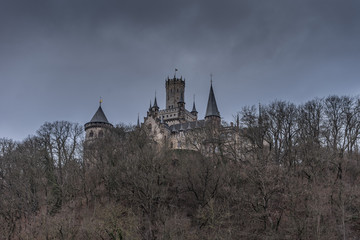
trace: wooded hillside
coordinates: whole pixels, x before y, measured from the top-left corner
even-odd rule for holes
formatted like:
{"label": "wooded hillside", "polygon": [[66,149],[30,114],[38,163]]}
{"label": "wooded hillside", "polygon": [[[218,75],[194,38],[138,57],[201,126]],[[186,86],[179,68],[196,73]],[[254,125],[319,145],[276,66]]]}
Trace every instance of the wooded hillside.
{"label": "wooded hillside", "polygon": [[[83,128],[78,124],[62,121],[43,124],[36,134],[19,143],[8,139],[0,139],[0,238],[9,239],[200,239],[360,239],[360,157],[359,152],[360,120],[360,98],[331,96],[324,99],[315,99],[299,106],[283,101],[276,101],[260,107],[245,107],[240,113],[239,125],[230,127],[241,136],[242,143],[235,154],[220,144],[216,152],[205,154],[196,151],[172,150],[165,147],[159,148],[142,128],[119,126],[109,135],[94,142],[83,144]],[[220,134],[218,143],[222,143]]]}

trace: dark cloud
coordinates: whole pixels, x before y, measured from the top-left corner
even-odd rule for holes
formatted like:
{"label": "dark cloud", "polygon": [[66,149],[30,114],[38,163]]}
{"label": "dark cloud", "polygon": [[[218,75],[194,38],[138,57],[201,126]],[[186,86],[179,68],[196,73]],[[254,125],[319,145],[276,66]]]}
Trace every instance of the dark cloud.
{"label": "dark cloud", "polygon": [[201,117],[204,113],[209,85],[209,74],[214,73],[214,85],[220,110],[225,120],[230,121],[233,114],[240,110],[242,106],[262,102],[266,103],[276,98],[300,103],[317,96],[321,97],[330,94],[358,94],[360,87],[358,82],[360,57],[360,28],[359,1],[311,0],[209,1],[151,1],[37,0],[3,0],[0,9],[0,77],[2,85],[0,89],[0,109],[2,113],[0,125],[0,137],[23,138],[28,134],[32,134],[44,121],[65,120],[83,123],[89,120],[96,109],[99,96],[104,97],[104,110],[113,123],[134,123],[138,113],[143,117],[150,101],[157,90],[159,104],[164,105],[164,78],[172,74],[175,66],[187,80],[186,99],[190,106],[192,95],[196,93],[197,105]]}

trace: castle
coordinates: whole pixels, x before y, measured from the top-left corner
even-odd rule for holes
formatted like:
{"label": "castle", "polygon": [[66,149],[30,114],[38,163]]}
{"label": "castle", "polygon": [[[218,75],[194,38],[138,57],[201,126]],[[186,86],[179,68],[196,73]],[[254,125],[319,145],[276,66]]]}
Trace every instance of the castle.
{"label": "castle", "polygon": [[[198,120],[198,114],[194,100],[191,112],[185,108],[184,93],[185,95],[185,81],[182,77],[177,78],[175,74],[173,78],[168,77],[165,81],[166,95],[166,105],[165,109],[160,109],[155,95],[154,103],[150,105],[143,123],[141,123],[138,117],[137,127],[146,130],[153,138],[153,140],[163,146],[166,146],[172,149],[194,149],[198,143],[194,138],[190,144],[188,140],[189,135],[204,129],[211,126],[216,128],[220,126],[221,122],[220,113],[218,109],[214,92],[211,81],[207,106],[206,110],[205,119]],[[86,134],[85,140],[88,141],[94,139],[103,137],[105,133],[113,127],[113,125],[109,123],[101,107],[101,101],[100,106],[90,121],[84,125]]]}

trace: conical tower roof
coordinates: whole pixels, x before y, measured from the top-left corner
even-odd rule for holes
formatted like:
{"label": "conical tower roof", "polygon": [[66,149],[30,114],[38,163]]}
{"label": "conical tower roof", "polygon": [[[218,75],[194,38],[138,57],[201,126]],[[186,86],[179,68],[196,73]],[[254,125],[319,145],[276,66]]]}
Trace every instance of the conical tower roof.
{"label": "conical tower roof", "polygon": [[157,99],[155,94],[155,98],[153,107],[158,108]]}
{"label": "conical tower roof", "polygon": [[193,103],[193,107],[191,113],[197,113],[197,111],[195,105],[195,100]]}
{"label": "conical tower roof", "polygon": [[205,117],[216,116],[216,117],[220,117],[220,113],[219,113],[215,97],[212,85],[212,82],[211,84],[209,96],[207,107],[206,113]]}
{"label": "conical tower roof", "polygon": [[101,100],[100,103],[99,107],[94,115],[90,121],[84,125],[85,129],[86,130],[93,127],[111,127],[113,126],[107,119],[102,109],[101,104]]}
{"label": "conical tower roof", "polygon": [[101,107],[101,104],[98,109],[92,118],[90,122],[93,123],[109,123]]}

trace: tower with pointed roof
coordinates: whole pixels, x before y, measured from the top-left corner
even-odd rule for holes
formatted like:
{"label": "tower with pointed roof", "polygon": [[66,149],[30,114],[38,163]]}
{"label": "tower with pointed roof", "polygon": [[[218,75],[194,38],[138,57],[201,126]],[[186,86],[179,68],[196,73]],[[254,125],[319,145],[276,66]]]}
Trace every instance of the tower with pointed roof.
{"label": "tower with pointed roof", "polygon": [[158,119],[169,126],[176,124],[183,123],[190,121],[197,121],[197,111],[196,114],[192,113],[185,108],[185,79],[181,78],[177,78],[175,74],[173,78],[168,77],[165,81],[166,97],[166,105],[164,109],[160,109],[157,103],[157,100],[155,96],[155,100],[154,105],[150,107],[147,114],[147,118],[151,116],[152,117]]}
{"label": "tower with pointed roof", "polygon": [[100,100],[100,102],[99,107],[94,115],[90,121],[84,125],[86,135],[85,137],[85,141],[87,141],[103,137],[109,129],[113,127],[113,126],[107,119],[103,110],[101,106],[102,100]]}
{"label": "tower with pointed roof", "polygon": [[211,122],[220,124],[220,119],[221,121],[220,114],[220,113],[217,106],[215,95],[213,90],[212,81],[211,82],[210,91],[206,110],[205,119],[207,122]]}
{"label": "tower with pointed roof", "polygon": [[185,108],[185,81],[182,77],[177,78],[175,74],[173,79],[168,77],[165,81],[166,97],[166,105],[164,109],[160,109],[155,95],[155,97],[153,106],[150,102],[150,107],[144,120],[144,123],[140,126],[147,130],[156,142],[163,143],[171,148],[182,149],[192,148],[186,140],[186,136],[195,131],[199,132],[201,129],[205,129],[209,126],[214,127],[213,130],[219,129],[221,121],[220,114],[217,105],[213,88],[212,81],[211,82],[208,101],[205,115],[205,119],[198,120],[198,112],[195,103],[195,95],[192,106],[192,110],[190,111]]}
{"label": "tower with pointed roof", "polygon": [[194,95],[193,107],[191,113],[192,114],[197,117],[198,112],[197,112],[195,104],[195,97]]}
{"label": "tower with pointed roof", "polygon": [[[198,112],[195,103],[195,95],[193,102],[191,112],[185,108],[185,81],[182,77],[177,78],[175,74],[173,79],[168,77],[165,81],[166,97],[166,106],[161,110],[155,93],[154,102],[150,101],[150,105],[143,123],[141,123],[138,115],[136,128],[146,130],[153,138],[153,140],[163,146],[168,146],[177,149],[191,149],[193,146],[185,139],[193,133],[198,134],[203,130],[207,130],[208,126],[213,127],[215,134],[221,125],[221,119],[214,92],[212,81],[211,82],[205,115],[205,119],[198,120]],[[99,107],[90,121],[84,125],[86,134],[85,141],[92,144],[91,140],[100,138],[106,135],[113,127],[106,117],[101,105],[102,99],[100,102]],[[199,141],[198,143],[207,141]]]}
{"label": "tower with pointed roof", "polygon": [[149,110],[147,114],[148,117],[151,116],[154,118],[157,118],[158,117],[159,109],[157,102],[156,93],[155,96],[154,103],[155,104],[151,105],[151,100],[150,102],[150,106]]}

